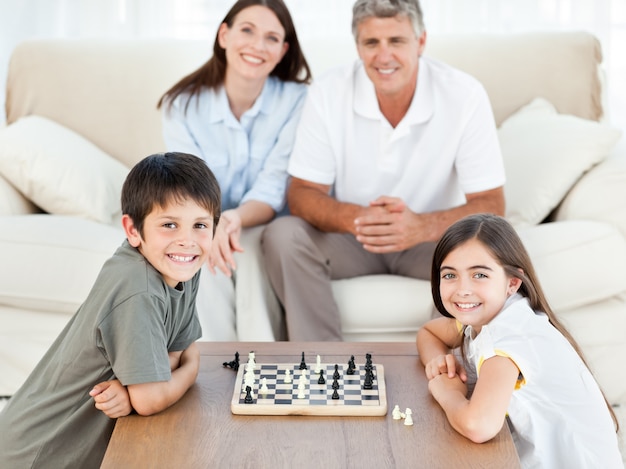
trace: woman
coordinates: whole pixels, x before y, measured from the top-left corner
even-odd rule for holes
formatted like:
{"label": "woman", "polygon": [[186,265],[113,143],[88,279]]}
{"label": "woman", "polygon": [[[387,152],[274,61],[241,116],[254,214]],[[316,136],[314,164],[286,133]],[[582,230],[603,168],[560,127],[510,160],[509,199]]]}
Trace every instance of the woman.
{"label": "woman", "polygon": [[[222,216],[217,228],[214,244],[207,266],[213,275],[204,274],[197,304],[204,332],[203,338],[209,340],[271,340],[278,331],[264,319],[269,315],[281,315],[268,283],[260,286],[257,279],[246,287],[245,296],[235,294],[235,284],[240,289],[249,275],[265,282],[265,274],[260,272],[259,242],[261,227],[284,209],[287,178],[286,168],[302,106],[311,74],[300,47],[291,16],[282,0],[240,0],[233,5],[218,29],[211,59],[198,69],[175,84],[159,101],[158,107],[164,109],[163,118],[164,137],[168,150],[185,152],[201,156],[216,175],[222,190]],[[266,315],[260,315],[261,303],[274,303]],[[249,301],[257,295],[271,294],[262,301]],[[253,305],[256,309],[253,314],[239,310]],[[244,247],[249,252],[244,256],[234,254],[244,252]]]}

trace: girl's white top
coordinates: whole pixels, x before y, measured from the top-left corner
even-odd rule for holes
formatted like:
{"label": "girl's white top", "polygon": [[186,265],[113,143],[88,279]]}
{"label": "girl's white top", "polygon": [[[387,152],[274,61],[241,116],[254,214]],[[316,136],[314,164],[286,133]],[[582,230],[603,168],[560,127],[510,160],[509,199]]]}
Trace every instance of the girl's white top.
{"label": "girl's white top", "polygon": [[533,312],[526,297],[516,294],[508,299],[502,311],[476,335],[469,325],[465,332],[468,357],[475,366],[480,380],[480,369],[484,361],[496,355],[508,357],[519,367],[520,374],[508,408],[508,420],[523,468],[624,468],[613,422],[600,389],[590,372],[566,338],[549,323],[547,315]]}

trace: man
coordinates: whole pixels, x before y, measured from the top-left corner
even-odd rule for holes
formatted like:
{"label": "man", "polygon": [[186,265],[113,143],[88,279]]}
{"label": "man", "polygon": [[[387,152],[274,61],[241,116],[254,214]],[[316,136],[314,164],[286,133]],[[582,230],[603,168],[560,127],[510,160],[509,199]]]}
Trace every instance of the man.
{"label": "man", "polygon": [[273,221],[265,230],[263,244],[266,267],[270,281],[285,310],[288,333],[290,340],[341,340],[340,315],[332,295],[331,280],[373,274],[389,273],[428,280],[434,244],[449,225],[468,214],[486,212],[504,215],[503,185],[505,177],[492,111],[484,88],[473,78],[442,63],[422,57],[426,42],[421,10],[417,0],[359,0],[354,4],[352,27],[360,60],[352,65],[331,71],[311,86],[305,104],[288,170],[292,177],[287,196],[292,216]]}

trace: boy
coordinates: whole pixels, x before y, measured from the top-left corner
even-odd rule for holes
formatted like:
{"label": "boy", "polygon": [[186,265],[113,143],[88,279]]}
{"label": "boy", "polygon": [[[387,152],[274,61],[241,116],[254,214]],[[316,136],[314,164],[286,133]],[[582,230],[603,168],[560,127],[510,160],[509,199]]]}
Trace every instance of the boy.
{"label": "boy", "polygon": [[199,353],[194,342],[202,335],[194,306],[200,269],[207,259],[220,213],[221,202],[218,183],[204,161],[194,156],[181,153],[167,153],[148,156],[131,170],[122,189],[122,223],[127,239],[103,267],[88,297],[20,389],[10,400],[0,416],[0,467],[5,469],[33,467],[99,467],[115,424],[115,418],[126,415],[133,409],[139,414],[148,415],[161,411],[175,403],[195,381],[199,365]]}

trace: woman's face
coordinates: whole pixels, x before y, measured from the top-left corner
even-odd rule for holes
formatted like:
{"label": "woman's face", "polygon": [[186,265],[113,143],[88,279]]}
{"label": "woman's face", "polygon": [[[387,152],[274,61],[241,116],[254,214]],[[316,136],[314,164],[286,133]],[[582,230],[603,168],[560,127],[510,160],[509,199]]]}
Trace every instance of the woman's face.
{"label": "woman's face", "polygon": [[288,43],[285,42],[285,30],[274,12],[267,7],[256,5],[245,8],[237,14],[231,27],[222,22],[218,32],[218,40],[221,47],[225,49],[227,64],[227,76],[234,74],[242,78],[250,80],[265,80],[276,66],[282,59],[288,48]]}

